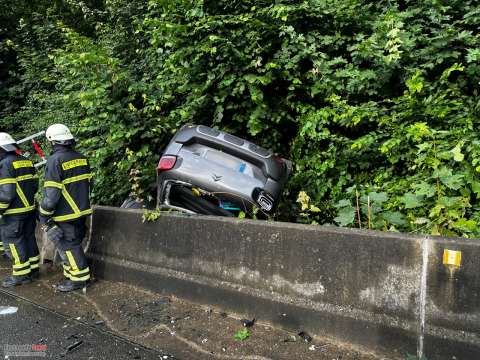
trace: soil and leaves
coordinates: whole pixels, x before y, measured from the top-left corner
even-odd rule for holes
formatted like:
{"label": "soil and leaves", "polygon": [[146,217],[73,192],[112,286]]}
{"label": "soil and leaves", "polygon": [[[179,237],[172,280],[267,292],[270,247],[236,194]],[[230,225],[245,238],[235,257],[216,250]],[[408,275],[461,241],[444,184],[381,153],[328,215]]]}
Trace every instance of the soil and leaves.
{"label": "soil and leaves", "polygon": [[58,121],[74,127],[81,149],[91,158],[95,172],[94,202],[118,206],[130,192],[146,201],[154,194],[156,161],[173,133],[186,123],[199,123],[220,128],[249,139],[294,161],[296,167],[276,216],[282,220],[386,230],[468,237],[479,236],[480,152],[479,128],[480,38],[480,5],[477,1],[443,0],[412,1],[323,0],[285,1],[88,0],[18,1],[0,3],[0,128],[19,137]]}

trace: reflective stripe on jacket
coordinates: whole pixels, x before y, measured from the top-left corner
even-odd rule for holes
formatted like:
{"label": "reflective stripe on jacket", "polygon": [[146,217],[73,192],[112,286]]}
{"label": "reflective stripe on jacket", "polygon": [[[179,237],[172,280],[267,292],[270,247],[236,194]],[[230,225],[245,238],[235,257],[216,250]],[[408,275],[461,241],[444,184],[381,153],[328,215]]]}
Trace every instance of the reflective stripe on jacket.
{"label": "reflective stripe on jacket", "polygon": [[38,190],[38,178],[33,163],[24,157],[15,153],[11,152],[2,155],[0,159],[0,212],[6,215],[21,215],[35,211],[35,195]]}
{"label": "reflective stripe on jacket", "polygon": [[71,148],[58,145],[54,147],[54,151],[48,159],[46,166],[44,189],[44,195],[40,207],[40,213],[43,218],[53,218],[54,221],[59,222],[71,221],[91,214],[92,210],[90,204],[89,196],[90,192],[90,182],[92,177],[88,160],[82,155]]}

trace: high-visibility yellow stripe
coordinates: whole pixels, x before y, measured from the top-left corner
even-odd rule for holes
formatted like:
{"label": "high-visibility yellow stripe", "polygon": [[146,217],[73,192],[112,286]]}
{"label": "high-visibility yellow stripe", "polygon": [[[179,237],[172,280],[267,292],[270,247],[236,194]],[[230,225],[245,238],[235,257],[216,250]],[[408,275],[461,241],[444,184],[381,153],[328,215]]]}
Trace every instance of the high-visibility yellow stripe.
{"label": "high-visibility yellow stripe", "polygon": [[[66,255],[70,264],[71,269],[68,274],[67,276],[73,281],[86,281],[90,279],[90,271],[88,267],[85,269],[79,270],[75,260],[71,251],[67,250]],[[65,266],[64,267],[64,276],[66,271]]]}
{"label": "high-visibility yellow stripe", "polygon": [[63,270],[64,268],[63,275],[69,279],[70,279],[71,275],[70,274],[70,266],[63,264]]}
{"label": "high-visibility yellow stripe", "polygon": [[61,189],[63,188],[63,184],[58,182],[52,181],[45,181],[44,183],[44,187],[55,187]]}
{"label": "high-visibility yellow stripe", "polygon": [[29,174],[25,175],[19,176],[15,178],[9,178],[1,179],[0,181],[0,185],[5,184],[14,184],[18,181],[28,180],[30,179],[37,178],[37,176],[32,174]]}
{"label": "high-visibility yellow stripe", "polygon": [[21,264],[19,256],[15,246],[13,243],[9,243],[8,245],[9,245],[11,252],[12,255],[14,259],[14,265],[19,265]]}
{"label": "high-visibility yellow stripe", "polygon": [[[56,221],[64,221],[76,219],[82,216],[91,214],[93,210],[89,209],[81,212],[74,200],[69,193],[65,186],[67,184],[84,180],[89,180],[92,178],[92,174],[88,173],[72,177],[66,179],[61,183],[50,181],[46,181],[44,186],[48,188],[48,186],[57,188],[62,189],[62,194],[66,201],[72,209],[73,214],[57,216],[53,218]],[[49,212],[41,208],[40,209],[40,213],[44,215],[51,215],[55,212]]]}
{"label": "high-visibility yellow stripe", "polygon": [[79,270],[75,260],[71,251],[67,250],[66,253],[66,255],[70,264],[70,266],[72,270],[71,272]]}
{"label": "high-visibility yellow stripe", "polygon": [[12,273],[13,276],[19,276],[26,275],[30,273],[31,273],[31,271],[30,266],[29,268],[22,270],[13,270]]}
{"label": "high-visibility yellow stripe", "polygon": [[23,204],[25,208],[30,206],[30,204],[23,191],[19,184],[17,182],[16,187],[16,191]]}
{"label": "high-visibility yellow stripe", "polygon": [[16,184],[16,182],[17,182],[15,178],[4,178],[6,179],[1,179],[0,181],[0,185],[9,184]]}
{"label": "high-visibility yellow stripe", "polygon": [[62,194],[65,199],[69,205],[72,209],[75,214],[79,214],[80,212],[79,208],[78,207],[70,195],[65,187],[64,187],[62,191]]}
{"label": "high-visibility yellow stripe", "polygon": [[16,177],[17,182],[22,181],[33,179],[39,178],[38,177],[38,176],[31,174],[26,174],[28,175],[24,175],[22,176]]}
{"label": "high-visibility yellow stripe", "polygon": [[24,263],[20,264],[15,264],[11,267],[16,270],[20,270],[30,267],[30,264],[28,260]]}
{"label": "high-visibility yellow stripe", "polygon": [[77,167],[83,166],[87,166],[88,164],[87,159],[75,159],[67,162],[63,163],[62,162],[62,166],[63,170],[68,170]]}
{"label": "high-visibility yellow stripe", "polygon": [[22,181],[35,178],[33,174],[29,174],[15,178],[9,178],[0,180],[0,185],[5,184],[16,184],[16,191],[24,207],[20,208],[9,209],[8,208],[9,204],[4,203],[0,203],[0,209],[8,209],[5,212],[6,215],[12,214],[16,214],[28,212],[34,210],[35,207],[30,205],[30,204],[18,182],[18,181]]}
{"label": "high-visibility yellow stripe", "polygon": [[86,173],[88,174],[83,174],[81,175],[68,178],[62,181],[63,184],[67,184],[84,180],[89,180],[92,178],[92,174],[90,173]]}
{"label": "high-visibility yellow stripe", "polygon": [[[31,269],[29,261],[28,260],[24,263],[18,263],[20,264],[15,263],[12,267],[12,274],[15,276],[25,275],[29,273],[30,273]],[[16,255],[18,258],[18,253]],[[20,261],[19,258],[18,261]],[[14,244],[9,244],[12,245]]]}
{"label": "high-visibility yellow stripe", "polygon": [[82,270],[74,270],[70,271],[71,275],[78,276],[86,274],[90,272],[90,270],[88,266],[87,268],[86,268]]}
{"label": "high-visibility yellow stripe", "polygon": [[63,221],[72,220],[92,213],[91,209],[85,210],[81,212],[74,200],[69,193],[65,186],[67,184],[74,182],[85,180],[90,180],[92,176],[89,172],[88,174],[84,174],[77,176],[65,179],[63,182],[62,194],[65,199],[73,211],[73,214],[57,216],[53,218],[56,221]]}
{"label": "high-visibility yellow stripe", "polygon": [[54,211],[48,211],[44,210],[41,206],[39,208],[40,214],[47,216],[53,215],[54,213]]}
{"label": "high-visibility yellow stripe", "polygon": [[59,222],[77,219],[83,216],[89,215],[92,214],[92,209],[88,209],[81,212],[77,214],[71,214],[58,216],[54,216],[53,219],[55,221],[59,221]]}
{"label": "high-visibility yellow stripe", "polygon": [[29,160],[22,160],[20,161],[14,161],[12,164],[15,169],[30,167],[34,167],[33,164],[33,162]]}
{"label": "high-visibility yellow stripe", "polygon": [[38,254],[37,256],[31,257],[29,259],[30,262],[38,262],[40,260],[40,256]]}
{"label": "high-visibility yellow stripe", "polygon": [[72,275],[70,277],[71,280],[74,281],[86,281],[90,279],[90,274],[88,274],[82,277],[79,277]]}
{"label": "high-visibility yellow stripe", "polygon": [[10,209],[6,210],[4,214],[7,215],[17,214],[29,212],[35,210],[35,205],[31,205],[33,206],[18,208]]}
{"label": "high-visibility yellow stripe", "polygon": [[37,263],[32,263],[34,264],[30,264],[30,269],[39,269],[39,264]]}
{"label": "high-visibility yellow stripe", "polygon": [[30,180],[31,179],[35,179],[39,177],[37,176],[32,174],[29,174],[25,175],[19,176],[15,178],[11,178],[1,179],[0,181],[0,185],[7,184],[15,184],[20,181]]}

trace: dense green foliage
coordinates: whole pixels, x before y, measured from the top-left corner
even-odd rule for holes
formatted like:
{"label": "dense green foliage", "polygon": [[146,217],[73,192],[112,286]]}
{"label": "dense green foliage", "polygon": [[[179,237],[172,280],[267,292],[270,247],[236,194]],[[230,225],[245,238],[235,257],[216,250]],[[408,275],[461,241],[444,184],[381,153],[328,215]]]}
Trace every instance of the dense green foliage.
{"label": "dense green foliage", "polygon": [[131,191],[144,198],[152,191],[155,163],[171,135],[186,121],[216,126],[252,140],[293,160],[296,168],[278,212],[281,219],[447,235],[479,236],[480,229],[480,144],[478,133],[480,104],[478,94],[480,78],[480,5],[475,1],[456,0],[396,1],[339,0],[275,1],[194,1],[168,0],[42,1],[16,1],[0,6],[1,33],[0,42],[0,127],[19,136],[58,121],[74,126],[83,149],[92,158],[95,169],[95,202],[116,205]]}

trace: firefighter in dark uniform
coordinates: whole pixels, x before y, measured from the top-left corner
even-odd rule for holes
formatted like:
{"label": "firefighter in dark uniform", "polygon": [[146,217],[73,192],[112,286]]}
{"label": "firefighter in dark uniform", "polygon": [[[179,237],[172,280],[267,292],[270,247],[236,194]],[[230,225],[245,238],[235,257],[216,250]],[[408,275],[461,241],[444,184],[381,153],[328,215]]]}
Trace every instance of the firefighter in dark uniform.
{"label": "firefighter in dark uniform", "polygon": [[75,140],[69,129],[65,125],[56,124],[49,127],[46,132],[46,137],[52,145],[53,151],[47,161],[43,197],[40,206],[40,220],[49,240],[55,244],[59,252],[63,262],[65,281],[57,285],[57,289],[64,292],[81,289],[89,284],[90,276],[90,270],[82,246],[82,241],[86,234],[86,219],[92,212],[89,198],[90,192],[90,182],[92,177],[88,160],[78,152],[74,150]]}
{"label": "firefighter in dark uniform", "polygon": [[0,235],[7,255],[12,261],[13,274],[2,282],[2,287],[10,287],[31,282],[33,277],[39,277],[39,253],[35,236],[36,219],[34,198],[38,188],[38,179],[33,162],[20,155],[15,141],[8,133],[0,133]]}

